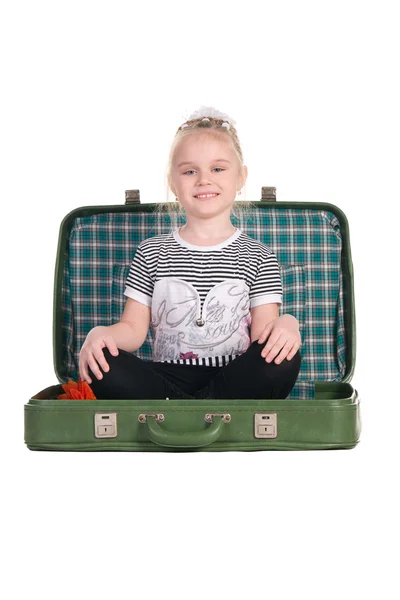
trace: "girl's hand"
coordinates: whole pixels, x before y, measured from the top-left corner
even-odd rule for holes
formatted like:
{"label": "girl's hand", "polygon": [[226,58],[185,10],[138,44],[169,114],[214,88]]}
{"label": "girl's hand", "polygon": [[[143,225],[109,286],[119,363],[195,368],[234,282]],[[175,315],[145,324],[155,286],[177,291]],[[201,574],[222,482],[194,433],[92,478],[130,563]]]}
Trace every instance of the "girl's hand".
{"label": "girl's hand", "polygon": [[285,314],[269,322],[264,329],[258,340],[259,343],[264,343],[269,338],[260,355],[265,358],[266,362],[271,362],[276,356],[275,363],[280,364],[284,359],[291,360],[301,346],[301,340],[298,321],[291,315]]}
{"label": "girl's hand", "polygon": [[90,384],[92,381],[89,375],[88,368],[89,367],[98,380],[102,379],[103,376],[99,368],[99,364],[105,373],[109,371],[109,366],[104,356],[102,349],[106,347],[114,357],[119,354],[118,349],[112,337],[107,331],[108,327],[100,327],[93,328],[88,334],[80,352],[79,359],[79,371],[81,379],[86,381]]}

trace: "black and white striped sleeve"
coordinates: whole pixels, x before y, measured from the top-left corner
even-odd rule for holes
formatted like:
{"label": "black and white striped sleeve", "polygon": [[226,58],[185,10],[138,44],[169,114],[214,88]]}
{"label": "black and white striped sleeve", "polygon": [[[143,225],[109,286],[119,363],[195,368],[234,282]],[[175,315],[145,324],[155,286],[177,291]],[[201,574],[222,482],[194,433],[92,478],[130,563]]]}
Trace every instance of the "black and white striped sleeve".
{"label": "black and white striped sleeve", "polygon": [[147,306],[151,306],[154,284],[146,259],[141,246],[139,246],[132,262],[126,282],[124,294],[125,295]]}
{"label": "black and white striped sleeve", "polygon": [[251,308],[265,304],[274,303],[282,304],[282,300],[283,292],[279,266],[276,255],[272,252],[263,253],[260,258],[257,272],[257,276],[250,290],[250,304]]}

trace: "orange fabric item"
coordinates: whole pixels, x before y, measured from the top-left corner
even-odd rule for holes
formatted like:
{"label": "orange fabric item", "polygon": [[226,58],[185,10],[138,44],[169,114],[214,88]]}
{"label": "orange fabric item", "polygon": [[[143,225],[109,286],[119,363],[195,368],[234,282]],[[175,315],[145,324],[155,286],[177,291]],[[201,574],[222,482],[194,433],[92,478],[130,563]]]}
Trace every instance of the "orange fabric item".
{"label": "orange fabric item", "polygon": [[57,399],[74,400],[95,400],[96,398],[93,392],[90,387],[86,381],[82,381],[79,376],[78,382],[74,382],[73,380],[69,380],[67,384],[63,384],[62,387],[65,393],[58,396]]}

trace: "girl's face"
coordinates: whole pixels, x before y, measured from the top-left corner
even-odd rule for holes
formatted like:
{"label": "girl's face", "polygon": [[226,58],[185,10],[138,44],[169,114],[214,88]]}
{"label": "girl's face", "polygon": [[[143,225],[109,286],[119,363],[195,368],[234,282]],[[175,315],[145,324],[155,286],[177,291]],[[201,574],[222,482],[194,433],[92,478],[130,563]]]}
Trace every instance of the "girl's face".
{"label": "girl's face", "polygon": [[[202,132],[186,136],[177,146],[173,160],[171,175],[171,189],[182,205],[187,215],[201,217],[217,216],[225,212],[229,215],[237,193],[243,186],[247,178],[247,168],[243,166],[243,173],[239,174],[239,161],[229,142],[223,139],[218,135]],[[206,194],[214,194],[210,197],[198,197]]]}

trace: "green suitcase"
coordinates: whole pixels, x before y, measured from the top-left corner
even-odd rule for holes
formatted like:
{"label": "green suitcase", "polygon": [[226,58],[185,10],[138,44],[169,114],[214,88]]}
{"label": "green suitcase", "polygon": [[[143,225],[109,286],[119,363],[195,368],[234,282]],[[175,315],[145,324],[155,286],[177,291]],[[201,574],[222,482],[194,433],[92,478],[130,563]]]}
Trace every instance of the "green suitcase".
{"label": "green suitcase", "polygon": [[[123,293],[132,258],[139,243],[149,237],[168,232],[171,227],[170,218],[153,204],[140,204],[138,190],[127,192],[125,205],[82,207],[68,214],[61,223],[55,272],[54,297],[54,368],[60,384],[49,387],[32,397],[25,406],[25,442],[30,450],[94,451],[233,451],[353,448],[358,442],[361,428],[358,392],[350,384],[355,364],[355,315],[352,265],[348,221],[339,207],[325,203],[275,202],[275,188],[262,188],[262,200],[232,217],[233,224],[250,236],[265,243],[275,251],[280,265],[283,288],[283,303],[279,312],[292,314],[300,321],[302,365],[298,379],[288,398],[276,400],[243,399],[131,400],[58,400],[57,396],[62,393],[61,383],[77,379],[79,351],[89,330],[98,325],[109,325],[119,320],[126,299]],[[145,342],[135,354],[141,358],[151,359],[152,336],[151,329]],[[178,216],[177,226],[184,223]]]}

